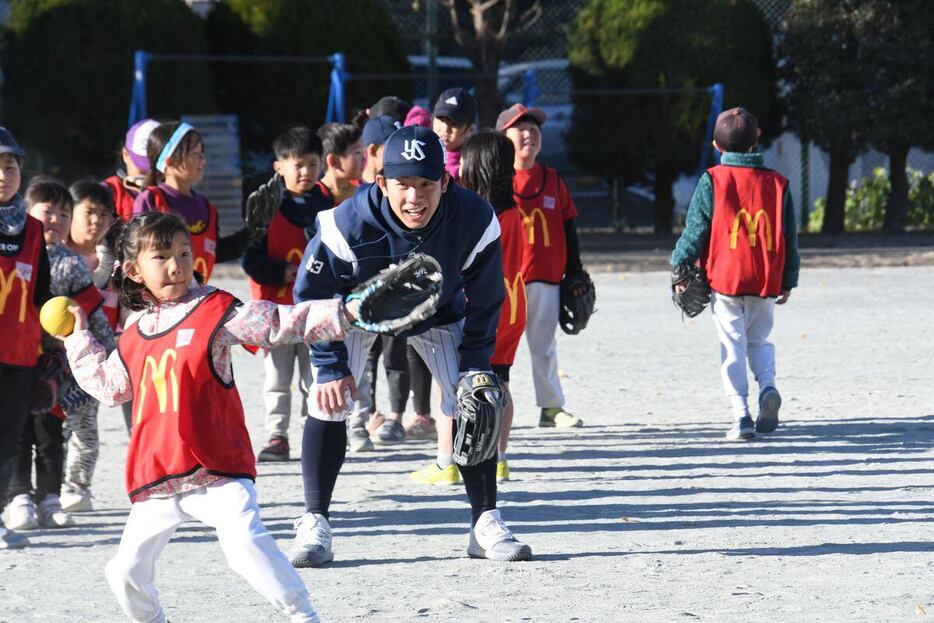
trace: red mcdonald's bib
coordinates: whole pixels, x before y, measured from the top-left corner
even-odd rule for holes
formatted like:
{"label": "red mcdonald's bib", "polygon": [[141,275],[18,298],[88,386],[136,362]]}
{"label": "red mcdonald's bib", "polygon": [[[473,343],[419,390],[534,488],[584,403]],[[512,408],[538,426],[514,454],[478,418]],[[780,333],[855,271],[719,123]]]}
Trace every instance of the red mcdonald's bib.
{"label": "red mcdonald's bib", "polygon": [[[216,208],[206,199],[208,207],[208,223],[188,224],[193,258],[193,269],[203,276],[205,284],[209,282],[216,260],[216,248],[218,236],[218,220]],[[147,188],[152,192],[157,210],[166,213],[174,213],[163,192],[156,186],[152,186]]]}
{"label": "red mcdonald's bib", "polygon": [[24,229],[22,246],[16,254],[11,256],[0,256],[0,336],[0,363],[14,366],[33,367],[37,364],[41,333],[38,314],[34,303],[35,287],[42,247],[44,243],[42,223],[27,214]]}
{"label": "red mcdonald's bib", "polygon": [[727,295],[751,295],[771,298],[780,294],[786,253],[782,216],[784,191],[788,181],[773,170],[719,165],[707,170],[712,180],[714,201],[709,246],[706,258],[702,258],[712,290]]}
{"label": "red mcdonald's bib", "polygon": [[501,230],[500,238],[506,295],[500,313],[496,334],[495,349],[490,361],[497,365],[509,365],[513,363],[520,339],[526,325],[527,309],[525,282],[521,271],[525,244],[523,239],[526,235],[521,214],[517,208],[509,208],[497,214]]}
{"label": "red mcdonald's bib", "polygon": [[136,324],[126,328],[118,343],[119,354],[131,379],[133,394],[133,426],[127,454],[126,487],[132,501],[148,488],[172,478],[188,476],[201,467],[216,475],[254,479],[256,474],[254,456],[245,423],[242,404],[234,382],[225,383],[216,375],[210,354],[214,337],[236,300],[230,293],[217,290],[208,295],[184,318],[170,329],[151,336],[143,335]]}
{"label": "red mcdonald's bib", "polygon": [[[307,241],[304,229],[288,221],[278,210],[270,222],[267,234],[267,253],[270,258],[288,262],[296,267],[300,264]],[[283,305],[290,305],[294,304],[292,293],[293,284],[279,285],[260,284],[249,278],[252,297],[257,300],[267,300]]]}
{"label": "red mcdonald's bib", "polygon": [[525,239],[522,272],[526,284],[535,281],[557,284],[561,282],[566,267],[567,249],[564,228],[564,221],[577,215],[573,205],[565,205],[559,176],[556,170],[537,163],[529,173],[518,171],[513,184],[514,197],[525,228]]}

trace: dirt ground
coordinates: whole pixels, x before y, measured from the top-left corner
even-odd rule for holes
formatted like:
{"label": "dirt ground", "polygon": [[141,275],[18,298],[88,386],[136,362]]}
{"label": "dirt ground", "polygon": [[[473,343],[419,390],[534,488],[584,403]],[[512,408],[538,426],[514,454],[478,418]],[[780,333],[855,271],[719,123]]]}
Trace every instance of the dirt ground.
{"label": "dirt ground", "polygon": [[[584,418],[586,427],[572,431],[538,430],[526,349],[521,346],[512,385],[517,405],[516,425],[509,457],[514,479],[500,487],[500,506],[507,523],[535,550],[533,562],[504,564],[466,558],[469,511],[461,488],[428,488],[409,481],[408,473],[433,459],[433,443],[412,441],[349,457],[338,482],[333,512],[335,562],[324,568],[301,571],[324,621],[696,621],[923,621],[934,615],[934,503],[934,400],[930,391],[934,330],[928,320],[934,301],[929,267],[807,268],[807,254],[799,288],[776,316],[779,386],[785,399],[781,427],[771,435],[743,444],[722,442],[731,415],[718,376],[718,345],[710,313],[683,322],[668,298],[666,272],[604,272],[596,275],[598,313],[580,336],[559,335],[559,356],[568,409]],[[96,511],[78,515],[75,529],[32,532],[30,549],[0,553],[0,622],[123,621],[103,576],[103,565],[114,553],[129,506],[121,485],[126,436],[118,409],[101,410],[102,451],[94,488]],[[170,619],[176,623],[284,621],[228,567],[210,529],[191,522],[182,527],[159,561],[157,584]],[[302,511],[300,462],[261,464],[257,485],[265,521],[284,549],[292,535],[292,522]],[[261,360],[237,349],[235,369],[255,447],[262,445]],[[229,276],[216,283],[246,297],[245,283]],[[293,455],[297,458],[300,420],[292,421]]]}

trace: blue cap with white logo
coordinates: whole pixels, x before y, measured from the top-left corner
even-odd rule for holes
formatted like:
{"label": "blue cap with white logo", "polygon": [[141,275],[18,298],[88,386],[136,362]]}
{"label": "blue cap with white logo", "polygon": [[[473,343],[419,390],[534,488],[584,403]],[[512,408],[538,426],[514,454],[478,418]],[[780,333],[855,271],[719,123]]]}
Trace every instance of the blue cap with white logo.
{"label": "blue cap with white logo", "polygon": [[383,159],[383,173],[386,178],[391,179],[414,176],[434,181],[440,180],[445,170],[445,151],[439,137],[428,128],[417,126],[406,126],[394,132],[385,143]]}
{"label": "blue cap with white logo", "polygon": [[369,119],[363,127],[362,136],[364,146],[368,146],[372,144],[383,145],[389,137],[397,130],[402,127],[402,124],[389,116],[384,115]]}

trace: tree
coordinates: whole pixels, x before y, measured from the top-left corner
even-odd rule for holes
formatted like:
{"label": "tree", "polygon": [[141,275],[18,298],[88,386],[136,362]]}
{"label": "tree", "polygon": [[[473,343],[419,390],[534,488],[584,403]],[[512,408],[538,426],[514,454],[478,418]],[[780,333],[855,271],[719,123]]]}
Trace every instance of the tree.
{"label": "tree", "polygon": [[812,141],[830,154],[830,167],[822,233],[843,233],[845,224],[844,213],[849,166],[868,144],[870,120],[874,117],[867,87],[871,66],[866,57],[866,47],[860,43],[866,23],[865,2],[860,0],[795,0],[785,20],[781,45],[784,63],[782,72],[787,88],[784,95],[788,110],[789,125],[803,140]]}
{"label": "tree", "polygon": [[[347,55],[347,71],[353,74],[408,73],[409,65],[398,32],[382,8],[374,0],[342,0],[338,3],[327,0],[224,0],[225,4],[248,26],[256,40],[255,49],[257,53],[277,55],[301,55],[325,57],[342,50]],[[300,124],[316,127],[324,121],[330,84],[330,65],[326,61],[317,65],[286,63],[240,67],[244,74],[261,74],[264,78],[261,92],[241,95],[261,102],[263,111],[258,111],[260,129],[268,141],[279,131],[291,125]],[[390,80],[351,81],[347,84],[346,103],[351,109],[369,106],[383,95],[391,94],[409,98],[411,85],[408,81]],[[237,53],[238,47],[229,42],[232,51]]]}
{"label": "tree", "polygon": [[456,40],[480,77],[476,82],[476,97],[480,127],[493,127],[498,113],[504,108],[498,87],[498,73],[503,49],[510,32],[529,28],[541,15],[541,5],[537,0],[521,10],[519,0],[439,0],[448,11]]}
{"label": "tree", "polygon": [[934,42],[929,33],[934,20],[934,4],[926,0],[874,0],[866,3],[859,13],[865,18],[860,44],[864,51],[861,55],[872,68],[865,73],[874,122],[867,124],[870,142],[889,157],[889,174],[891,190],[885,212],[884,229],[891,231],[903,231],[908,208],[909,185],[906,168],[908,153],[911,147],[934,148]]}
{"label": "tree", "polygon": [[[711,138],[704,135],[710,108],[710,96],[703,88],[720,81],[725,87],[725,107],[741,105],[757,115],[765,141],[780,128],[780,109],[776,91],[776,74],[770,29],[754,4],[745,0],[712,0],[703,3],[690,0],[591,0],[581,9],[569,32],[569,55],[574,88],[574,110],[568,140],[572,158],[586,170],[605,178],[632,182],[654,174],[656,234],[671,232],[673,216],[672,184],[679,174],[695,172],[700,152]],[[647,93],[613,94],[620,89],[671,89],[689,90],[671,94]]]}
{"label": "tree", "polygon": [[[114,169],[117,150],[125,133],[133,73],[133,51],[206,53],[200,19],[180,0],[148,0],[144,3],[131,3],[120,0],[50,0],[42,3],[22,2],[12,5],[8,46],[3,59],[5,121],[28,150],[28,159],[42,170],[68,179],[89,174],[101,175]],[[150,116],[177,117],[183,113],[207,112],[214,108],[211,74],[202,63],[154,63],[148,79]]]}

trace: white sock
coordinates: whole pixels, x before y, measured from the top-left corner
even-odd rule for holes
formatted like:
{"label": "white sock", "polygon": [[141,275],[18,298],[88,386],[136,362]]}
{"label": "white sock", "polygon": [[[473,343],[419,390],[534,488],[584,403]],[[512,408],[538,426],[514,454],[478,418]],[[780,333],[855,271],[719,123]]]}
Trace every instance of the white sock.
{"label": "white sock", "polygon": [[436,460],[437,464],[441,469],[445,469],[453,464],[453,454],[443,454],[439,452]]}
{"label": "white sock", "polygon": [[506,451],[500,450],[498,454],[498,461],[505,461],[506,459]]}

